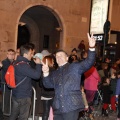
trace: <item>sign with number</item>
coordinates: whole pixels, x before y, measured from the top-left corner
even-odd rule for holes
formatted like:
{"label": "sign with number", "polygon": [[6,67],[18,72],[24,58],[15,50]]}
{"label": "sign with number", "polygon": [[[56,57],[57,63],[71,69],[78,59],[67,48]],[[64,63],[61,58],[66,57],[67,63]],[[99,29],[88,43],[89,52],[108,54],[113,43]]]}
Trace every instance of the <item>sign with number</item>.
{"label": "sign with number", "polygon": [[96,40],[96,41],[101,42],[104,40],[104,34],[95,34],[94,37]]}

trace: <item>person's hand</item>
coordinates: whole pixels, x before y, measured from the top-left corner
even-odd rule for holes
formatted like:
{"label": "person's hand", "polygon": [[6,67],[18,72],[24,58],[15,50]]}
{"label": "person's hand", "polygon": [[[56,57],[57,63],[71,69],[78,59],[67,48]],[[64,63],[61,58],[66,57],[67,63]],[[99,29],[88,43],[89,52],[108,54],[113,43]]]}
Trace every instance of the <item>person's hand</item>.
{"label": "person's hand", "polygon": [[42,68],[43,74],[48,73],[49,73],[49,71],[48,60],[46,58],[46,62],[45,64],[42,60],[41,62],[42,64]]}
{"label": "person's hand", "polygon": [[92,32],[91,38],[88,32],[87,34],[89,43],[89,47],[92,48],[94,48],[96,43],[96,39],[94,37]]}
{"label": "person's hand", "polygon": [[0,67],[4,66],[3,65],[1,61],[0,63]]}
{"label": "person's hand", "polygon": [[40,58],[36,57],[34,60],[34,61],[36,64],[40,64],[41,62]]}

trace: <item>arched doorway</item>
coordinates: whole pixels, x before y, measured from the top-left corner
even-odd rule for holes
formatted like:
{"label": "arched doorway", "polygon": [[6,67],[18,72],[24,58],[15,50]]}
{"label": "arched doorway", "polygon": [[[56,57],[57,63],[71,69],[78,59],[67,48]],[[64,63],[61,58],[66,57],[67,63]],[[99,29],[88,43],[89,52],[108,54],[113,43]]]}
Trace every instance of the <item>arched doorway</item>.
{"label": "arched doorway", "polygon": [[27,29],[26,25],[19,25],[18,28],[18,38],[17,47],[18,49],[21,45],[31,42],[29,41],[30,39],[30,34],[28,28]]}
{"label": "arched doorway", "polygon": [[[36,5],[38,6],[34,6],[26,10],[22,15],[19,21],[19,26],[21,26],[21,29],[18,29],[18,38],[17,47],[18,47],[23,44],[23,43],[30,42],[34,43],[36,47],[36,51],[39,52],[40,52],[44,49],[46,49],[50,51],[51,52],[55,52],[58,48],[59,50],[60,40],[61,39],[60,37],[63,32],[63,28],[61,23],[59,17],[57,17],[53,14],[52,9],[49,8],[41,5]],[[24,28],[26,28],[26,32],[27,34],[27,29],[29,34],[26,35],[29,35],[27,39],[25,37],[22,33],[21,36],[22,39],[19,38],[21,31],[23,31]],[[20,44],[21,42],[22,44]]]}

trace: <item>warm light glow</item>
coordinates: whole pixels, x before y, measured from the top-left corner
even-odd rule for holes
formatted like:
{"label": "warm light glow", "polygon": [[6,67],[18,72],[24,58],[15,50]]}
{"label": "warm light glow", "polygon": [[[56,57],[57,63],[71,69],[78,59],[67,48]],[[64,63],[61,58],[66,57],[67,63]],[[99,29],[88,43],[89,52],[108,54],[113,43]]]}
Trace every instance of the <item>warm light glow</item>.
{"label": "warm light glow", "polygon": [[19,22],[19,25],[22,26],[26,25],[27,24],[23,22]]}

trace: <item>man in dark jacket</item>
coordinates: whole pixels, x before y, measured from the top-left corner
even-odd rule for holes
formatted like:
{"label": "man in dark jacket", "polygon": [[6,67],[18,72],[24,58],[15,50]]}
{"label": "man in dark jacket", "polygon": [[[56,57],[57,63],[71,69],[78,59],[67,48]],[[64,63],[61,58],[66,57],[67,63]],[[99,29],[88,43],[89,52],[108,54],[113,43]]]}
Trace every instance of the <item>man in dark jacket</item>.
{"label": "man in dark jacket", "polygon": [[68,61],[68,57],[66,53],[62,50],[57,52],[56,55],[56,60],[58,64],[59,68],[51,74],[49,74],[49,70],[47,62],[45,63],[47,64],[42,63],[43,65],[42,69],[43,71],[44,78],[43,82],[44,86],[50,88],[54,88],[55,90],[55,95],[53,103],[54,115],[54,120],[77,120],[78,118],[79,112],[83,110],[84,109],[84,105],[82,99],[80,88],[81,76],[81,74],[87,70],[94,64],[95,58],[95,49],[94,47],[96,42],[92,34],[91,38],[88,33],[89,45],[89,51],[88,56],[85,60],[80,63],[78,62],[74,62],[70,64],[66,61]]}
{"label": "man in dark jacket", "polygon": [[15,65],[15,72],[16,84],[17,84],[26,77],[26,78],[20,85],[13,89],[12,90],[12,107],[11,114],[9,118],[9,120],[16,120],[19,116],[19,120],[26,120],[28,119],[29,111],[31,103],[32,91],[32,82],[31,84],[32,80],[30,79],[39,79],[41,74],[39,73],[41,73],[41,69],[40,60],[39,58],[36,58],[35,62],[37,67],[33,68],[29,65],[29,62],[33,56],[33,52],[30,46],[28,45],[24,45],[20,47],[20,56],[18,56],[16,61],[14,62],[16,63],[20,63],[17,65]]}
{"label": "man in dark jacket", "polygon": [[3,60],[1,64],[2,64],[1,68],[2,66],[1,71],[1,87],[3,100],[2,103],[3,114],[6,115],[10,115],[10,108],[11,110],[10,106],[11,102],[10,104],[11,94],[11,89],[7,87],[9,86],[6,85],[5,79],[5,75],[7,71],[7,70],[10,65],[14,60],[15,56],[15,51],[12,49],[8,49],[7,54],[7,58]]}

